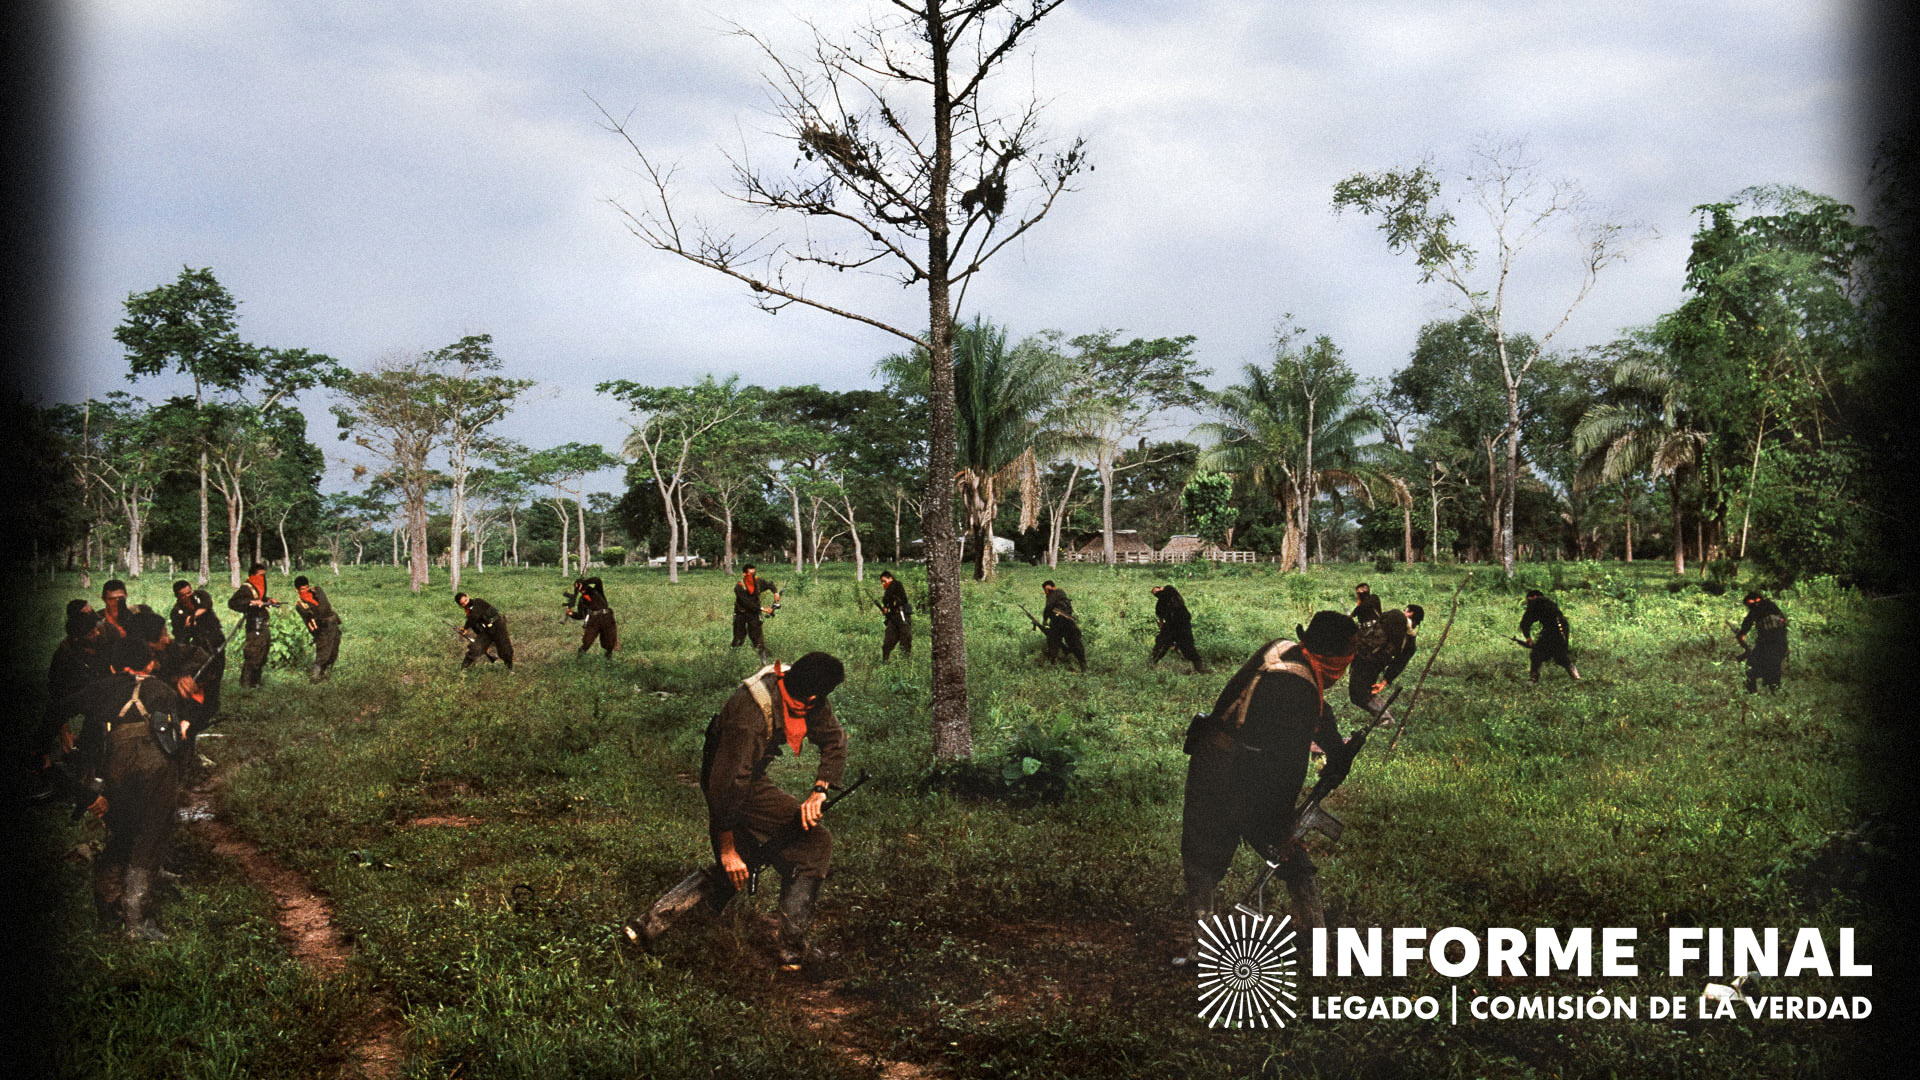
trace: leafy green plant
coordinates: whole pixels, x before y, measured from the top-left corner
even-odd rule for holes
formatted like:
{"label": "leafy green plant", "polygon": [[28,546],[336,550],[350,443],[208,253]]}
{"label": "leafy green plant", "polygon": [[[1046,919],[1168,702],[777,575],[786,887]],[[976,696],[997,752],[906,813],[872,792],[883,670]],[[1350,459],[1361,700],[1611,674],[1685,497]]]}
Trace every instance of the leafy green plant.
{"label": "leafy green plant", "polygon": [[272,617],[269,624],[270,632],[269,666],[277,668],[299,668],[306,665],[310,658],[311,639],[300,619],[284,610]]}
{"label": "leafy green plant", "polygon": [[1029,722],[1018,731],[1001,768],[1000,775],[1010,794],[1045,802],[1058,802],[1070,792],[1084,745],[1073,730],[1074,717],[1062,711],[1051,723]]}

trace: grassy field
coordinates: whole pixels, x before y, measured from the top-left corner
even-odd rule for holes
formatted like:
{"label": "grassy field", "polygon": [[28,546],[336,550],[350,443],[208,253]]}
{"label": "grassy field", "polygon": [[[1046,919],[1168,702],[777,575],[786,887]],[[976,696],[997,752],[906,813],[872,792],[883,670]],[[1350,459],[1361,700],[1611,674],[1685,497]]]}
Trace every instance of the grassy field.
{"label": "grassy field", "polygon": [[[1195,1017],[1194,981],[1165,966],[1180,941],[1178,838],[1186,717],[1209,707],[1231,667],[1323,606],[1345,610],[1353,581],[1367,579],[1390,606],[1419,601],[1430,613],[1408,687],[1426,660],[1462,571],[1331,567],[1283,578],[1267,568],[1061,568],[1085,630],[1090,673],[1047,668],[1016,600],[1037,611],[1044,569],[1015,566],[965,594],[976,755],[997,764],[1032,725],[1079,745],[1072,791],[1058,803],[956,796],[927,789],[927,628],[910,663],[878,664],[880,624],[846,566],[812,579],[773,566],[786,602],[766,636],[781,659],[824,648],[848,660],[849,680],[833,699],[871,784],[833,813],[838,844],[816,937],[839,957],[824,984],[773,975],[765,953],[773,889],[717,918],[689,917],[651,958],[616,949],[615,928],[705,857],[704,805],[694,784],[703,725],[757,658],[728,646],[731,588],[720,571],[693,572],[677,587],[640,568],[605,571],[624,646],[612,663],[574,656],[578,624],[562,619],[559,574],[489,570],[465,586],[508,612],[519,664],[461,672],[445,580],[416,597],[389,567],[319,576],[346,622],[340,665],[323,686],[285,669],[245,692],[230,667],[225,716],[201,747],[218,765],[217,815],[326,896],[356,951],[342,974],[324,979],[289,959],[276,934],[272,900],[191,829],[178,834],[165,944],[139,946],[94,934],[81,846],[100,832],[49,810],[35,819],[30,857],[56,880],[53,1046],[62,1076],[311,1077],[340,1071],[371,1011],[398,1015],[407,1077],[1052,1076],[1834,1076],[1860,1044],[1860,1024],[1792,1021],[1422,1022],[1295,1021],[1280,1032],[1209,1031]],[[1894,800],[1862,673],[1871,668],[1868,600],[1822,585],[1785,593],[1794,649],[1783,694],[1747,698],[1724,619],[1739,617],[1738,593],[1669,592],[1661,566],[1527,567],[1567,610],[1583,684],[1550,667],[1536,688],[1512,643],[1520,591],[1479,572],[1407,735],[1389,760],[1375,742],[1328,805],[1349,827],[1337,848],[1315,841],[1332,923],[1351,926],[1637,927],[1652,942],[1669,926],[1857,926],[1864,960],[1891,950],[1892,922],[1855,888],[1874,852],[1845,835]],[[1167,577],[1185,593],[1211,674],[1191,676],[1177,657],[1149,669],[1153,582]],[[1639,979],[1460,980],[1461,993],[1699,994],[1646,955]],[[32,687],[75,579],[45,583],[24,622]],[[1453,985],[1428,973],[1302,987],[1306,992],[1442,995]],[[1779,992],[1857,995],[1868,980],[1802,978]],[[812,752],[777,774],[790,791],[811,779]],[[161,608],[166,581],[150,574],[133,594]],[[1256,862],[1243,850],[1227,888],[1243,888]]]}

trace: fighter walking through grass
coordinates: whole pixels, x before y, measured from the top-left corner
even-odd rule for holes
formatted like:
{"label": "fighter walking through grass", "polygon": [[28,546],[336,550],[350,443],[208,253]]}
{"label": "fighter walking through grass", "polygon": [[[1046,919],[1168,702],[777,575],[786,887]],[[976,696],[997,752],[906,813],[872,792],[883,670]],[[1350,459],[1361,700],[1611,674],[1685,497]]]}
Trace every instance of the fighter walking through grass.
{"label": "fighter walking through grass", "polygon": [[[819,820],[829,790],[841,784],[846,765],[847,739],[826,698],[845,679],[842,662],[825,652],[811,652],[784,670],[775,662],[742,681],[707,727],[700,782],[708,805],[710,839],[716,863],[688,875],[624,928],[631,943],[648,948],[683,914],[704,902],[717,912],[748,885],[751,870],[770,864],[781,876],[777,952],[782,970],[800,970],[813,955],[807,939],[821,885],[830,865],[833,836]],[[819,762],[810,793],[803,803],[776,786],[765,774],[786,746],[797,756],[805,740],[819,749]]]}

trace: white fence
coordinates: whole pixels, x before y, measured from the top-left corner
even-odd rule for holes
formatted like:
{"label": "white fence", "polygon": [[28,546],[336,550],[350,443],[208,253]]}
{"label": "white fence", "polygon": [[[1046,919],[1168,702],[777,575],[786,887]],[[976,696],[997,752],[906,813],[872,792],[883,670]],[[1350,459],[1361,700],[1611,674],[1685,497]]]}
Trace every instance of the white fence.
{"label": "white fence", "polygon": [[[1258,562],[1259,556],[1253,551],[1216,551],[1177,553],[1150,551],[1115,551],[1114,558],[1115,564],[1185,563],[1200,557],[1216,562],[1251,563]],[[1101,563],[1105,562],[1103,552],[1072,552],[1064,555],[1062,560],[1070,562]]]}

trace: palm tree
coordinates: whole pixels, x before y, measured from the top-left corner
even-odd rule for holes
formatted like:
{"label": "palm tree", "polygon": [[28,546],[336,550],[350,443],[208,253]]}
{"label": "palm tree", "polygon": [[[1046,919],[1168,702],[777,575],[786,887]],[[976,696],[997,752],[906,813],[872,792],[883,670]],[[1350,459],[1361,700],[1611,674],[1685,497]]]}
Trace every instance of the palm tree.
{"label": "palm tree", "polygon": [[1585,487],[1624,480],[1642,472],[1667,479],[1673,509],[1674,573],[1685,573],[1682,485],[1683,474],[1698,469],[1708,434],[1694,426],[1685,404],[1685,387],[1670,368],[1647,355],[1631,355],[1614,364],[1606,398],[1587,409],[1574,431],[1574,452],[1581,460],[1575,484]]}
{"label": "palm tree", "polygon": [[[993,522],[1006,491],[1017,486],[1021,495],[1021,531],[1037,522],[1040,503],[1038,465],[1061,453],[1081,449],[1081,403],[1062,400],[1062,392],[1073,372],[1072,361],[1040,339],[1029,338],[1009,348],[1007,330],[979,317],[955,329],[953,345],[957,440],[955,485],[961,501],[965,533],[973,547],[976,580],[994,573]],[[896,387],[910,393],[927,382],[928,353],[917,349],[913,353],[890,356],[879,366]]]}
{"label": "palm tree", "polygon": [[1366,477],[1373,470],[1357,440],[1375,424],[1371,411],[1361,406],[1356,396],[1357,379],[1329,338],[1322,335],[1304,349],[1296,349],[1291,340],[1301,332],[1283,327],[1278,337],[1275,361],[1268,367],[1248,363],[1243,370],[1244,382],[1220,392],[1212,409],[1218,420],[1196,427],[1196,436],[1214,443],[1199,459],[1198,468],[1233,473],[1277,500],[1286,524],[1281,557],[1282,569],[1306,567],[1305,545],[1311,501],[1320,493],[1359,489],[1370,505],[1373,499]]}

